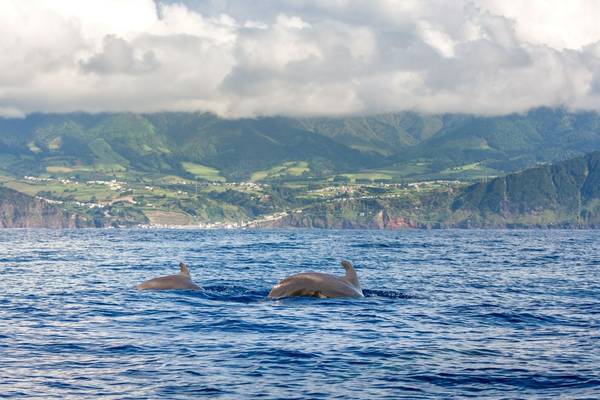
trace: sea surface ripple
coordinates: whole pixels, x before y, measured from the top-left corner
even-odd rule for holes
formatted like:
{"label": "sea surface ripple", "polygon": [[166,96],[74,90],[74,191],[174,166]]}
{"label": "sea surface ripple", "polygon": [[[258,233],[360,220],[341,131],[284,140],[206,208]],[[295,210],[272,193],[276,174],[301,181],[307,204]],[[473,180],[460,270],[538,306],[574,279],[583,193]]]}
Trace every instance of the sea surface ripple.
{"label": "sea surface ripple", "polygon": [[[114,398],[125,399],[206,397],[228,399],[251,398],[275,399],[368,398],[600,398],[600,231],[333,231],[305,230],[255,231],[135,230],[1,230],[0,235],[0,398]],[[272,284],[292,273],[311,270],[342,274],[341,258],[354,262],[367,296],[362,299],[327,299],[299,298],[271,301],[266,298]],[[148,278],[175,273],[179,260],[189,263],[193,278],[204,287],[203,291],[137,291],[134,285]]]}

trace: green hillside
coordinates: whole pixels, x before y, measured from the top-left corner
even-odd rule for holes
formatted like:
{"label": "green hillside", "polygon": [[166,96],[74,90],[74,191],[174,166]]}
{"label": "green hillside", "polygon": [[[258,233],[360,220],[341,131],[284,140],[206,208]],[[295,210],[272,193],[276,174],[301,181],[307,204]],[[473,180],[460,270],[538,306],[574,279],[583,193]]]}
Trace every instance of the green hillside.
{"label": "green hillside", "polygon": [[265,223],[259,226],[339,228],[368,228],[393,229],[410,227],[417,228],[484,228],[579,227],[583,228],[600,227],[600,151],[585,156],[542,166],[460,188],[452,187],[443,189],[413,192],[403,196],[377,196],[373,197],[357,196],[348,198],[344,201],[318,203],[306,208],[300,213],[292,213],[276,221]]}
{"label": "green hillside", "polygon": [[463,190],[453,201],[450,207],[451,215],[446,223],[456,224],[465,226],[600,226],[600,151],[585,156],[550,165],[546,165],[473,185]]}
{"label": "green hillside", "polygon": [[[559,109],[538,109],[527,113],[496,117],[482,117],[456,114],[427,116],[408,112],[365,117],[296,119],[279,117],[227,120],[206,113],[104,114],[34,114],[22,119],[0,119],[0,170],[15,176],[50,173],[76,174],[91,177],[95,174],[114,175],[119,173],[180,176],[185,179],[243,181],[327,180],[341,174],[352,179],[385,179],[397,182],[443,179],[454,180],[477,180],[510,173],[544,162],[561,160],[600,148],[600,115],[596,113],[572,113]],[[201,173],[193,165],[209,168]]]}
{"label": "green hillside", "polygon": [[237,120],[224,120],[208,114],[187,113],[168,113],[147,115],[125,114],[102,114],[32,115],[24,119],[0,119],[0,168],[16,175],[37,174],[59,167],[82,173],[97,171],[110,173],[125,170],[144,173],[172,174],[190,178],[203,176],[190,171],[189,165],[196,164],[208,167],[230,180],[248,180],[254,172],[268,170],[286,162],[306,162],[317,175],[326,176],[338,171],[375,166],[378,160],[375,155],[356,150],[327,136],[301,129],[290,119],[272,118]]}
{"label": "green hillside", "polygon": [[[586,156],[544,165],[474,184],[441,181],[395,184],[386,179],[379,182],[360,174],[344,174],[331,181],[276,180],[282,177],[310,173],[307,164],[290,162],[253,174],[254,182],[226,182],[216,169],[193,163],[183,163],[189,174],[202,177],[204,183],[171,175],[129,175],[129,180],[83,180],[76,177],[62,178],[53,175],[75,171],[68,167],[47,167],[50,173],[37,177],[28,175],[21,179],[0,173],[0,200],[3,216],[2,226],[85,226],[190,225],[213,227],[268,227],[375,228],[379,229],[467,227],[486,228],[521,227],[600,227],[600,151]],[[266,179],[271,179],[271,183],[262,183]]]}
{"label": "green hillside", "polygon": [[340,118],[325,118],[303,119],[298,121],[301,126],[313,132],[325,135],[358,150],[374,152],[384,156],[391,156],[405,149],[420,143],[439,132],[443,125],[443,118],[439,116],[427,116],[407,112],[401,113],[362,117]]}
{"label": "green hillside", "polygon": [[444,117],[444,126],[434,135],[414,146],[401,152],[393,158],[397,167],[414,164],[415,160],[429,163],[428,172],[434,174],[453,167],[478,163],[484,169],[501,173],[511,172],[532,166],[540,162],[564,160],[591,151],[600,149],[600,116],[596,113],[570,113],[560,109],[537,109],[525,114],[516,114],[498,117],[486,117],[450,115]]}

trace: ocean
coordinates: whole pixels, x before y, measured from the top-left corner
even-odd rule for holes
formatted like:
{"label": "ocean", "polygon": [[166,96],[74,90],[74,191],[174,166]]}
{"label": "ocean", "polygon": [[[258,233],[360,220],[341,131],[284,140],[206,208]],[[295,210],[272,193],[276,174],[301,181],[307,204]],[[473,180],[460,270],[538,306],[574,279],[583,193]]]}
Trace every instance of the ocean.
{"label": "ocean", "polygon": [[[178,399],[203,397],[225,399],[467,398],[600,398],[600,231],[540,230],[514,231],[458,230],[421,231],[229,230],[0,230],[0,398],[53,398]],[[290,298],[274,301],[267,299],[268,291],[277,281],[293,273],[310,270],[342,275],[341,259],[352,261],[364,287],[365,299]],[[201,291],[138,291],[134,286],[148,278],[177,273],[180,260],[189,264],[193,280],[205,288]]]}

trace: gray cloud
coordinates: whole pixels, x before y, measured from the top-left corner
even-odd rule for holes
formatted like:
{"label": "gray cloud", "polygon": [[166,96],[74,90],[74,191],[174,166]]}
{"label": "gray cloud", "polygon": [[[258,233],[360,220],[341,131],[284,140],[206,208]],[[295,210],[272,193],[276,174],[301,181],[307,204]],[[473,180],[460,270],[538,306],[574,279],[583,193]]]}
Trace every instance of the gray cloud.
{"label": "gray cloud", "polygon": [[[325,2],[317,0],[231,0],[155,2],[151,0],[96,0],[68,2],[0,0],[0,115],[15,116],[32,112],[202,110],[229,117],[267,115],[329,115],[362,114],[405,110],[497,114],[522,111],[539,106],[559,106],[600,110],[600,28],[589,15],[600,14],[600,6],[582,0],[579,8],[557,0],[529,0],[527,6],[499,0],[426,0],[415,2],[349,0]],[[561,25],[561,9],[582,23]]]}
{"label": "gray cloud", "polygon": [[92,72],[102,74],[122,73],[127,74],[137,74],[149,72],[158,68],[159,64],[153,51],[152,50],[144,51],[141,55],[136,56],[134,47],[125,40],[112,35],[104,36],[102,52],[94,55],[88,59],[80,62],[81,66],[85,72]]}

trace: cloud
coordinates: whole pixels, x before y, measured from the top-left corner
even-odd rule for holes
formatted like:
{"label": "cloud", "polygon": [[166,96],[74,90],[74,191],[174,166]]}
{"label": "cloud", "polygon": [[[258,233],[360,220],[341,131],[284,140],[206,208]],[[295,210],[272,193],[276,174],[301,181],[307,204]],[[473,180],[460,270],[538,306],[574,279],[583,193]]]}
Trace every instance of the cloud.
{"label": "cloud", "polygon": [[80,62],[81,67],[87,72],[94,72],[100,74],[110,74],[115,73],[136,74],[148,72],[158,68],[159,64],[153,51],[149,50],[144,52],[138,56],[136,56],[134,47],[126,41],[113,35],[106,35],[103,41],[103,51],[94,55],[88,59]]}
{"label": "cloud", "polygon": [[1,107],[0,105],[0,117],[9,118],[24,118],[25,114],[21,111],[17,109],[9,107]]}
{"label": "cloud", "polygon": [[210,111],[226,117],[269,115],[332,115],[365,114],[410,110],[435,113],[452,112],[499,114],[524,111],[541,105],[600,110],[600,28],[593,17],[600,14],[600,4],[594,1],[530,0],[522,3],[497,0],[424,0],[420,1],[364,0],[263,0],[257,3],[240,0],[185,1],[119,0],[28,0],[0,0],[0,116],[20,116],[31,112],[108,111]]}

